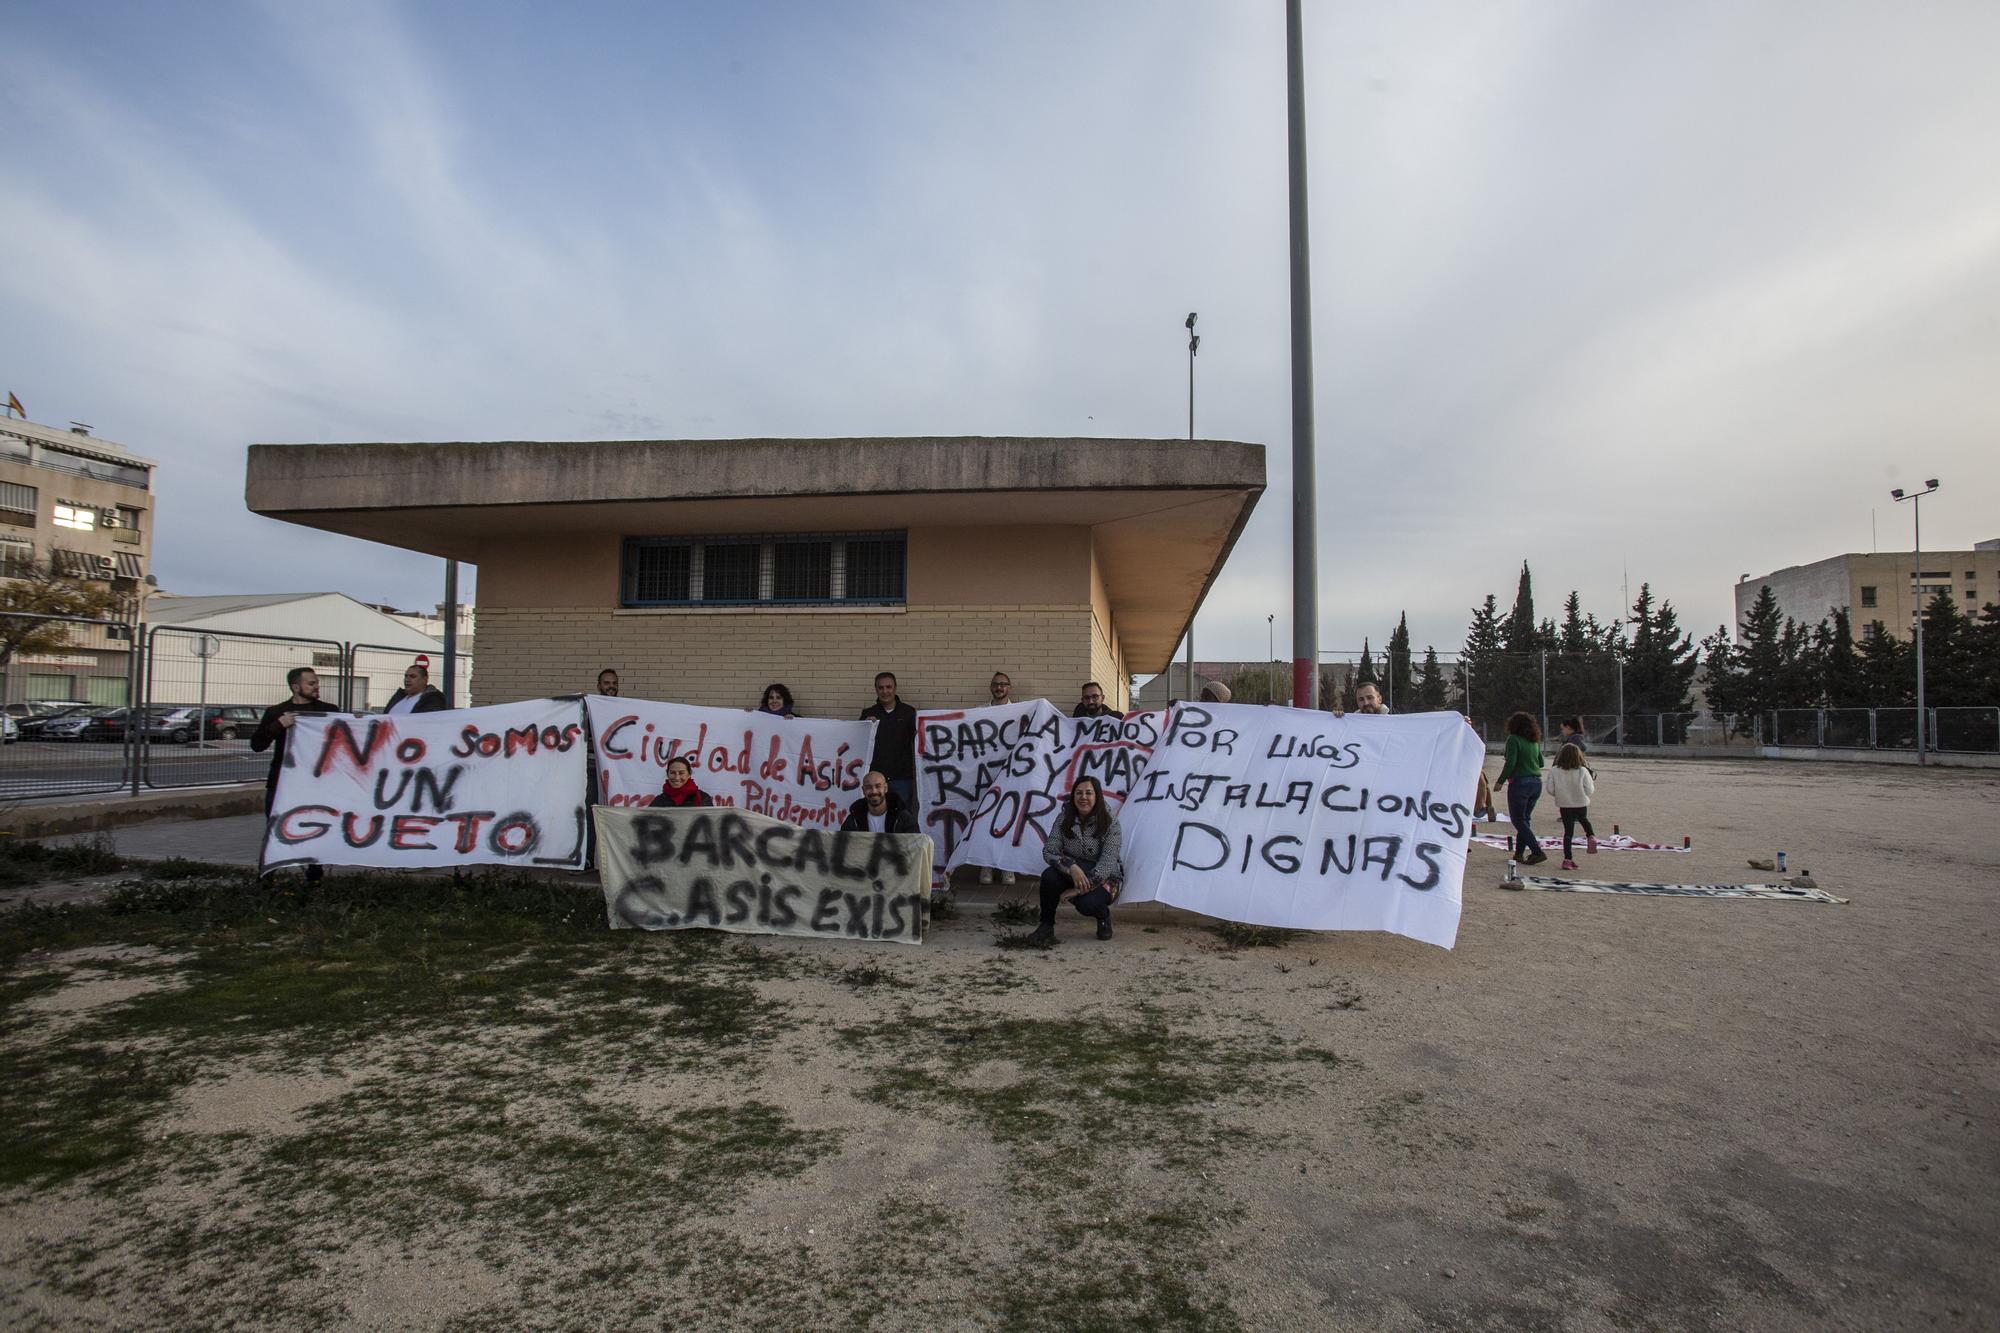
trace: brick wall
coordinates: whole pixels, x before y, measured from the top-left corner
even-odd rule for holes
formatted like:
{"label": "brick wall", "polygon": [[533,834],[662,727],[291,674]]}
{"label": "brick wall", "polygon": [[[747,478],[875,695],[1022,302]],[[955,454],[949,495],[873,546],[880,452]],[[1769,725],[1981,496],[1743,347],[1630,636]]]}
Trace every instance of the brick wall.
{"label": "brick wall", "polygon": [[591,690],[601,667],[617,668],[624,695],[712,706],[751,708],[771,680],[789,685],[803,715],[850,718],[873,701],[872,677],[879,669],[896,672],[902,696],[921,708],[984,704],[992,671],[1006,669],[1021,700],[1044,696],[1066,711],[1075,704],[1082,681],[1096,677],[1115,695],[1115,671],[1099,666],[1107,654],[1090,605],[930,606],[894,611],[799,609],[620,611],[559,607],[481,606],[473,698],[480,704]]}

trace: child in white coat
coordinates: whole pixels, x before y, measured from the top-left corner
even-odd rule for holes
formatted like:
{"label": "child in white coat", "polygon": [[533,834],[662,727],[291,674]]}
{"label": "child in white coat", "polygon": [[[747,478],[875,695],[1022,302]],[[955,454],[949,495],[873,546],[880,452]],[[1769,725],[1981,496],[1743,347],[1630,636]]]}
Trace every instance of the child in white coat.
{"label": "child in white coat", "polygon": [[1578,870],[1573,857],[1573,840],[1575,828],[1580,824],[1586,834],[1586,850],[1593,855],[1597,850],[1594,832],[1588,817],[1588,807],[1594,792],[1594,773],[1584,761],[1582,750],[1576,744],[1563,744],[1547,778],[1547,792],[1558,808],[1564,834],[1562,870]]}

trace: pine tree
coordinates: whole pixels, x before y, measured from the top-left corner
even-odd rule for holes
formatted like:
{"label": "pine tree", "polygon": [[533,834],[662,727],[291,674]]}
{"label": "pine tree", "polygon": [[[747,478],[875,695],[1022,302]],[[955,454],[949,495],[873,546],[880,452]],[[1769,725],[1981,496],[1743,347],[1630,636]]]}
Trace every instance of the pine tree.
{"label": "pine tree", "polygon": [[1704,672],[1704,696],[1713,718],[1721,720],[1738,711],[1741,688],[1740,676],[1734,668],[1732,639],[1728,625],[1722,625],[1712,634],[1703,639],[1700,646],[1700,657]]}
{"label": "pine tree", "polygon": [[1823,634],[1818,644],[1823,692],[1827,706],[1833,708],[1850,708],[1865,705],[1866,691],[1861,662],[1853,638],[1849,613],[1845,608],[1835,608],[1829,620],[1822,623]]}
{"label": "pine tree", "polygon": [[1860,643],[1861,676],[1868,706],[1875,708],[1909,707],[1914,699],[1913,650],[1888,632],[1880,620],[1871,622]]}
{"label": "pine tree", "polygon": [[1992,705],[1994,700],[1976,696],[1977,665],[1970,624],[1960,612],[1950,591],[1945,589],[1932,597],[1924,613],[1925,687],[1927,708]]}
{"label": "pine tree", "polygon": [[1754,734],[1760,717],[1769,726],[1768,712],[1782,705],[1784,667],[1782,643],[1784,631],[1777,602],[1768,584],[1763,586],[1744,620],[1730,660],[1738,681],[1735,697],[1736,731],[1746,736]]}
{"label": "pine tree", "polygon": [[1531,573],[1528,565],[1524,560],[1518,582],[1516,600],[1501,632],[1502,647],[1509,653],[1520,654],[1536,652],[1542,645],[1538,638],[1533,599]]}
{"label": "pine tree", "polygon": [[1442,711],[1448,706],[1447,685],[1434,646],[1427,646],[1422,662],[1420,683],[1416,686],[1415,705],[1416,710],[1426,712]]}
{"label": "pine tree", "polygon": [[1810,709],[1819,707],[1821,700],[1818,664],[1812,651],[1811,636],[1807,629],[1787,615],[1779,639],[1780,672],[1777,691],[1778,707],[1782,709]]}
{"label": "pine tree", "polygon": [[1497,725],[1507,711],[1498,670],[1501,651],[1500,623],[1496,597],[1489,593],[1480,606],[1475,607],[1461,655],[1461,671],[1465,674],[1471,695],[1469,711],[1475,721]]}
{"label": "pine tree", "polygon": [[1412,651],[1406,611],[1399,618],[1399,624],[1390,636],[1385,661],[1389,694],[1388,705],[1395,710],[1406,710],[1411,707],[1414,697],[1414,684],[1412,674]]}
{"label": "pine tree", "polygon": [[1364,637],[1364,647],[1360,658],[1355,680],[1356,685],[1364,683],[1379,683],[1379,679],[1373,659],[1369,640]]}
{"label": "pine tree", "polygon": [[1644,583],[1632,609],[1633,637],[1625,655],[1624,694],[1628,713],[1685,713],[1692,710],[1691,688],[1700,664],[1691,635],[1681,630],[1671,599],[1663,599],[1655,607],[1648,583]]}
{"label": "pine tree", "polygon": [[1579,593],[1573,589],[1564,602],[1564,618],[1556,639],[1559,650],[1566,655],[1584,655],[1596,650],[1599,646],[1586,622],[1581,609]]}

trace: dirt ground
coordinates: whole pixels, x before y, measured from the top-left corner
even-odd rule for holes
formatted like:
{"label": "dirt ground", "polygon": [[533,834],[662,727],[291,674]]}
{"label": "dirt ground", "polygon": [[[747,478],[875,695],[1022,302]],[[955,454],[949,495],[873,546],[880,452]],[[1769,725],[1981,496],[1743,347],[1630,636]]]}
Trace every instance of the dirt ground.
{"label": "dirt ground", "polygon": [[[652,1046],[607,1027],[603,1052],[530,1014],[441,1043],[409,1029],[315,1053],[250,1048],[202,1071],[143,1125],[155,1167],[135,1177],[0,1188],[0,1323],[435,1326],[1460,1328],[1866,1329],[2000,1326],[2000,773],[1853,765],[1603,759],[1593,819],[1643,839],[1695,842],[1693,853],[1580,856],[1593,878],[1687,882],[1767,880],[1744,861],[1780,850],[1848,905],[1502,892],[1503,854],[1474,847],[1458,946],[1450,952],[1386,936],[1295,936],[1273,947],[1233,947],[1185,915],[1132,909],[1103,944],[1072,914],[1051,952],[996,948],[995,890],[972,890],[920,948],[766,939],[722,942],[766,1022]],[[26,1000],[3,1042],[17,1052],[75,1030],[78,1014],[181,984],[173,954],[149,961],[52,954],[31,963],[67,983]],[[556,1170],[616,1170],[634,1185],[593,1191]],[[667,1127],[609,1158],[603,1145],[642,1123]],[[646,936],[635,945],[655,966],[687,937]],[[143,962],[146,989],[108,981]],[[366,1146],[323,1136],[370,1124]],[[405,1116],[434,1127],[420,1151]],[[404,1101],[449,1086],[456,1100]],[[366,1165],[329,1175],[341,1152]]]}

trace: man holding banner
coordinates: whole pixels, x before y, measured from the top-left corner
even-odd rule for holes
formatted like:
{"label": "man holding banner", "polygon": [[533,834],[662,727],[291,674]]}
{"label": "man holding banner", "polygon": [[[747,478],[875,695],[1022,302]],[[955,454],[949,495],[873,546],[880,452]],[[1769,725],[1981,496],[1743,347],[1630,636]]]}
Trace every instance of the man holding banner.
{"label": "man holding banner", "polygon": [[914,817],[890,789],[887,780],[881,773],[872,771],[864,776],[862,798],[854,802],[841,826],[841,831],[862,832],[919,833],[919,827]]}

